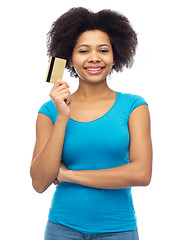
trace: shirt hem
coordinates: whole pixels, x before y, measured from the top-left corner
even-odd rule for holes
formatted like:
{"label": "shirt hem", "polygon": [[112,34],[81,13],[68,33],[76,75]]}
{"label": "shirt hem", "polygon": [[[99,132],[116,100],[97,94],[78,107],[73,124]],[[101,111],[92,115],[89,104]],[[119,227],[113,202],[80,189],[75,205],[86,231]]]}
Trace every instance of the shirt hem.
{"label": "shirt hem", "polygon": [[63,223],[62,221],[58,220],[56,220],[52,218],[50,216],[48,217],[51,222],[55,222],[54,223],[63,225],[77,231],[85,234],[91,234],[108,233],[114,233],[118,232],[131,231],[136,229],[137,227],[137,223],[132,224],[127,226],[120,229],[115,229],[109,230],[111,229],[94,230],[86,230],[79,227],[70,225],[71,224]]}

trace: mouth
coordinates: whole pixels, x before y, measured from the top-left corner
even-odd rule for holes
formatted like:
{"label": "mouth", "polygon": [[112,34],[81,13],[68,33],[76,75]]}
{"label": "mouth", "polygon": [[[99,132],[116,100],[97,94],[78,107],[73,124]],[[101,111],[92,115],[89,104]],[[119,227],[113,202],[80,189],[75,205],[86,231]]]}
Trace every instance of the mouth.
{"label": "mouth", "polygon": [[102,72],[105,68],[106,67],[98,66],[94,67],[96,66],[89,66],[91,67],[86,67],[84,68],[86,72],[90,73],[91,74],[98,74]]}

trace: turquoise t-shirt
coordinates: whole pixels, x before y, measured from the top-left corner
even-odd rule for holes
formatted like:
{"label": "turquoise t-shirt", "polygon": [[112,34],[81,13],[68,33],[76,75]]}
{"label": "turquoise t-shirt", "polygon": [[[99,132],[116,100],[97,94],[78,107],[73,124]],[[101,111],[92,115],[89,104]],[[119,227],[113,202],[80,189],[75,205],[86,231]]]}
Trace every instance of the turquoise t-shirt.
{"label": "turquoise t-shirt", "polygon": [[[123,94],[120,92],[116,92],[117,94],[114,104],[108,112],[101,117],[93,121],[87,122],[80,122],[69,118],[66,128],[61,160],[64,162],[68,169],[75,170],[97,170],[117,167],[129,163],[129,137],[128,122],[131,112],[140,105],[147,104],[143,98],[137,95],[127,94]],[[126,231],[133,230],[137,227],[137,223],[132,199],[131,188],[119,189],[102,189],[92,188],[72,183],[64,182],[57,186],[53,197],[49,214],[49,218],[52,222],[59,223],[86,234]],[[55,123],[57,116],[57,111],[51,99],[43,105],[39,111],[47,116]]]}

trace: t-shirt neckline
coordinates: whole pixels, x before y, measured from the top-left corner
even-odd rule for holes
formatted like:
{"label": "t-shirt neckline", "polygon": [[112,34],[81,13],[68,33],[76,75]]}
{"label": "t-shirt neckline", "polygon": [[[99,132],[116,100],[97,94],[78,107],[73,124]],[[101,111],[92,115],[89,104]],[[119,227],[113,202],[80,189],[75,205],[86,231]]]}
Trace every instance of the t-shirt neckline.
{"label": "t-shirt neckline", "polygon": [[83,124],[81,125],[85,124],[83,125],[94,123],[104,119],[104,118],[108,117],[115,107],[117,103],[118,99],[118,92],[116,91],[115,90],[116,94],[116,98],[113,105],[112,106],[105,114],[98,118],[91,121],[85,122],[78,121],[71,118],[69,118],[70,121],[78,124]]}

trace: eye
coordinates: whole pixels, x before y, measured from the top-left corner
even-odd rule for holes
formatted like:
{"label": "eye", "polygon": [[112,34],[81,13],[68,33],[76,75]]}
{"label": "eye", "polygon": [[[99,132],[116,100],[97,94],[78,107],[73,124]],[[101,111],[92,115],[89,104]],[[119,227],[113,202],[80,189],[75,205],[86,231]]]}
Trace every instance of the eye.
{"label": "eye", "polygon": [[106,53],[110,51],[107,49],[100,49],[101,54],[102,53]]}
{"label": "eye", "polygon": [[80,50],[79,53],[84,54],[88,53],[88,50]]}

